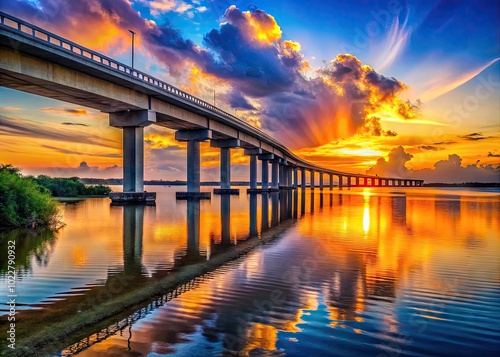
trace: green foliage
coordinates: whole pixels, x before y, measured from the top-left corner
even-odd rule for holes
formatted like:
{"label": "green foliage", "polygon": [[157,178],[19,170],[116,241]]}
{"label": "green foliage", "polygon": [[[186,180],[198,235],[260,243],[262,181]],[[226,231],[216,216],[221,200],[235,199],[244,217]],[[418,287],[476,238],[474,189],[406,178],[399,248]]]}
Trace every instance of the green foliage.
{"label": "green foliage", "polygon": [[57,204],[48,191],[30,178],[26,178],[21,176],[18,169],[8,165],[0,165],[0,227],[35,227],[39,226],[50,225],[54,223],[54,218],[57,212]]}
{"label": "green foliage", "polygon": [[107,186],[102,185],[86,186],[80,182],[78,177],[64,178],[52,178],[41,174],[40,176],[33,178],[38,184],[48,189],[54,197],[72,197],[83,196],[104,195],[108,195],[112,190]]}

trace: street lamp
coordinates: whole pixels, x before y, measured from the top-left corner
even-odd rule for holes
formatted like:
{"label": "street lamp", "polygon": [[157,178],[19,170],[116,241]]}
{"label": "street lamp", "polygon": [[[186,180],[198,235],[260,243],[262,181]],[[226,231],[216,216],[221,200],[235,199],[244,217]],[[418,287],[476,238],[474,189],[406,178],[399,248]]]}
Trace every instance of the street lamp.
{"label": "street lamp", "polygon": [[135,32],[131,30],[128,31],[132,34],[132,64],[131,66],[133,70],[134,68],[134,40]]}

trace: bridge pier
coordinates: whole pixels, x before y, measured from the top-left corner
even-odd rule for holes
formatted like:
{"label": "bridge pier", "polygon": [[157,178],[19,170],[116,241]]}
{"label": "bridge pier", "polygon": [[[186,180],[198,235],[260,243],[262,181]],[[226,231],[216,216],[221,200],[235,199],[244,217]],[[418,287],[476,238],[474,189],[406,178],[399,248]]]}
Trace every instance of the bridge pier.
{"label": "bridge pier", "polygon": [[343,188],[343,177],[342,175],[338,175],[338,177],[339,185],[338,183],[339,189],[341,189]]}
{"label": "bridge pier", "polygon": [[314,186],[315,186],[314,182],[314,178],[315,172],[314,170],[310,170],[310,186],[311,190],[314,190]]}
{"label": "bridge pier", "polygon": [[156,192],[144,192],[144,127],[156,122],[156,113],[149,110],[140,110],[136,111],[125,111],[109,113],[109,124],[113,127],[121,128],[123,132],[123,192],[112,192],[108,195],[113,204],[138,203],[154,203],[156,199]]}
{"label": "bridge pier", "polygon": [[306,170],[307,169],[303,168],[301,170],[301,188],[304,189],[306,188]]}
{"label": "bridge pier", "polygon": [[269,190],[269,161],[273,160],[274,158],[274,154],[268,153],[264,154],[262,154],[258,156],[259,160],[263,161],[262,162],[262,168],[261,172],[262,178],[261,187],[263,192],[268,192]]}
{"label": "bridge pier", "polygon": [[295,167],[293,169],[293,177],[294,175],[293,182],[293,188],[296,189],[298,188],[298,169],[299,168]]}
{"label": "bridge pier", "polygon": [[240,139],[222,139],[220,140],[210,140],[210,147],[220,148],[220,177],[221,185],[219,189],[214,189],[214,194],[224,194],[239,195],[239,189],[231,189],[231,174],[230,151],[231,148],[235,148],[240,146]]}
{"label": "bridge pier", "polygon": [[319,178],[320,190],[323,191],[324,185],[323,178],[324,180],[323,176],[323,173],[321,172],[319,172]]}
{"label": "bridge pier", "polygon": [[262,191],[263,190],[257,188],[257,157],[262,154],[262,149],[258,148],[254,148],[252,149],[245,149],[244,152],[245,155],[250,156],[250,187],[251,188],[247,189],[247,193],[261,193]]}
{"label": "bridge pier", "polygon": [[331,191],[333,188],[333,174],[329,174],[329,187]]}
{"label": "bridge pier", "polygon": [[279,190],[279,167],[281,159],[279,158],[274,158],[272,162],[272,174],[271,191],[275,191]]}
{"label": "bridge pier", "polygon": [[179,141],[187,142],[187,192],[176,192],[176,199],[211,199],[211,192],[200,192],[200,142],[211,139],[212,135],[211,130],[205,129],[196,129],[194,130],[180,130],[175,133],[175,139]]}

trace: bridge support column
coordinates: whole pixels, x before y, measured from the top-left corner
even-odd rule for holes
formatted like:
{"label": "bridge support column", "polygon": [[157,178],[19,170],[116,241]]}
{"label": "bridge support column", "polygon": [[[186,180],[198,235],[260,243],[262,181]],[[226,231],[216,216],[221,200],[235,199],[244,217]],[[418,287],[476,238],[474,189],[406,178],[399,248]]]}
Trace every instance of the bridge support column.
{"label": "bridge support column", "polygon": [[273,160],[275,155],[271,154],[262,154],[257,157],[262,161],[262,168],[261,172],[262,176],[262,185],[261,187],[263,192],[268,192],[269,190],[269,161]]}
{"label": "bridge support column", "polygon": [[109,113],[109,124],[113,127],[121,128],[123,132],[123,192],[112,192],[109,196],[113,204],[117,204],[133,202],[138,203],[154,203],[156,196],[156,192],[144,192],[144,127],[156,122],[156,112],[148,110],[140,110],[136,111],[128,111]]}
{"label": "bridge support column", "polygon": [[355,186],[358,187],[360,186],[360,182],[359,177],[356,177],[355,182]]}
{"label": "bridge support column", "polygon": [[257,189],[257,155],[261,154],[262,150],[260,148],[257,148],[253,149],[246,149],[244,150],[244,154],[250,156],[250,171],[250,187],[247,191],[247,193],[260,193],[260,190]]}
{"label": "bridge support column", "polygon": [[343,177],[342,175],[338,175],[338,183],[339,189],[342,189],[343,187]]}
{"label": "bridge support column", "polygon": [[333,174],[329,174],[329,186],[330,190],[333,190]]}
{"label": "bridge support column", "polygon": [[211,130],[205,129],[200,129],[198,130],[180,130],[175,133],[175,139],[179,141],[187,142],[187,192],[176,192],[176,199],[211,199],[211,192],[200,192],[200,142],[211,139],[212,135]]}
{"label": "bridge support column", "polygon": [[274,158],[274,159],[272,162],[272,174],[271,187],[271,191],[274,191],[279,190],[279,170],[280,160],[282,160],[278,158]]}
{"label": "bridge support column", "polygon": [[351,176],[347,176],[347,186],[350,190],[352,183],[352,178]]}
{"label": "bridge support column", "polygon": [[284,167],[284,161],[280,160],[279,169],[279,182],[278,184],[279,188],[283,188],[285,185]]}
{"label": "bridge support column", "polygon": [[293,184],[293,188],[296,189],[298,188],[298,169],[299,168],[295,167],[293,169],[293,177],[294,175]]}
{"label": "bridge support column", "polygon": [[212,147],[220,148],[220,182],[221,187],[218,189],[214,189],[214,194],[228,194],[239,195],[239,189],[231,189],[231,174],[230,151],[231,148],[235,148],[240,146],[240,142],[239,139],[223,139],[219,140],[211,140],[210,145]]}
{"label": "bridge support column", "polygon": [[319,178],[320,190],[322,191],[324,187],[324,184],[323,179],[324,181],[323,173],[321,172],[319,172]]}
{"label": "bridge support column", "polygon": [[306,188],[306,170],[307,169],[303,168],[301,170],[301,188],[304,189]]}
{"label": "bridge support column", "polygon": [[293,189],[293,181],[292,183],[293,175],[293,167],[291,166],[286,166],[287,178],[287,189]]}
{"label": "bridge support column", "polygon": [[314,182],[314,178],[315,172],[314,170],[310,170],[310,186],[311,190],[314,190],[315,185]]}

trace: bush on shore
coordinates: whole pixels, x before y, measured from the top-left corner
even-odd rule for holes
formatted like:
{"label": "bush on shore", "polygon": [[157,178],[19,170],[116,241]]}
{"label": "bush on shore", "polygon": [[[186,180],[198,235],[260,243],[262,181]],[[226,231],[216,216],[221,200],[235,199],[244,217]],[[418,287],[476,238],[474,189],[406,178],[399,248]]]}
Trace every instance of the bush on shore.
{"label": "bush on shore", "polygon": [[38,184],[48,189],[54,197],[71,197],[84,196],[107,195],[112,191],[108,186],[100,185],[85,186],[84,184],[80,182],[78,177],[64,178],[52,178],[41,174],[40,176],[33,178]]}
{"label": "bush on shore", "polygon": [[50,226],[56,224],[55,219],[57,212],[57,203],[51,196],[49,191],[35,182],[32,178],[22,177],[19,169],[9,165],[4,165],[0,164],[0,227],[27,227],[34,228],[40,226]]}

